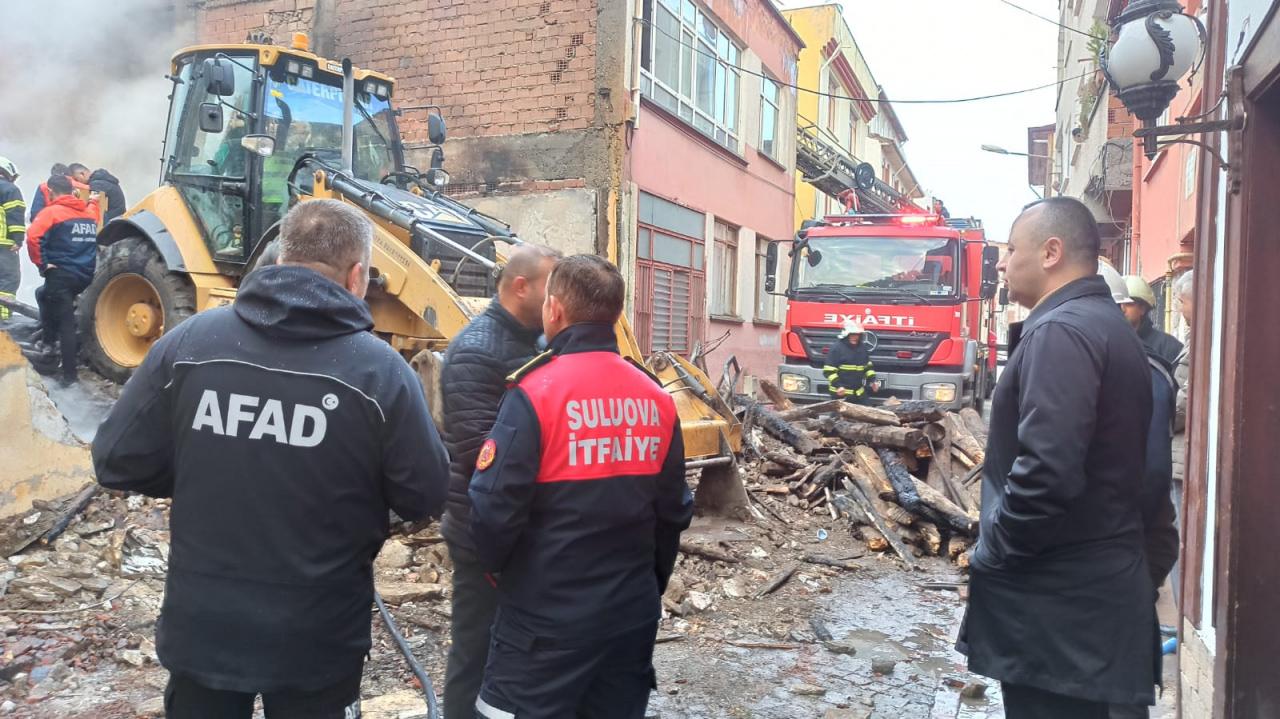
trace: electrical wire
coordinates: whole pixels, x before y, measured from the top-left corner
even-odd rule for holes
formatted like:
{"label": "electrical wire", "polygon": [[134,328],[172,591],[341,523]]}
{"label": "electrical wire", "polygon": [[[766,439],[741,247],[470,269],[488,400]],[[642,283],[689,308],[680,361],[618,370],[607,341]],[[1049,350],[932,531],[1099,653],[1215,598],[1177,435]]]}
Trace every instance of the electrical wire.
{"label": "electrical wire", "polygon": [[1066,25],[1046,16],[1037,13],[1008,0],[997,0],[1006,5],[1022,12],[1066,30],[1094,39],[1105,40],[1105,37],[1099,37],[1087,32]]}
{"label": "electrical wire", "polygon": [[412,672],[418,680],[426,701],[428,710],[428,719],[440,719],[440,713],[434,691],[433,685],[425,670],[415,657],[412,650],[398,628],[379,593],[375,589],[374,596],[375,604],[388,632],[405,659]]}
{"label": "electrical wire", "polygon": [[765,79],[779,86],[814,95],[833,99],[893,105],[920,104],[941,105],[967,103],[1019,95],[1063,85],[1068,82],[1084,78],[1094,74],[1093,70],[1042,85],[1010,91],[970,97],[939,99],[896,99],[846,96],[807,88],[773,78],[761,72],[749,70],[738,65],[732,65],[724,61],[718,54],[701,49],[695,39],[692,46],[684,40],[657,26],[653,21],[642,18],[634,18],[637,22],[675,41],[683,48],[690,48],[696,53],[714,60],[739,73]]}

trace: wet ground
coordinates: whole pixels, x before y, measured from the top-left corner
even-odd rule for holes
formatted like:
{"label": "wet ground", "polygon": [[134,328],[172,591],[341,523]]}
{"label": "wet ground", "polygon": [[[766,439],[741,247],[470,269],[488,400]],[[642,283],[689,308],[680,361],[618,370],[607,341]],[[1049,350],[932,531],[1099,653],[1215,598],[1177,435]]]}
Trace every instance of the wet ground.
{"label": "wet ground", "polygon": [[[722,641],[695,639],[658,645],[655,655],[660,691],[651,704],[651,714],[665,719],[708,719],[724,717],[862,719],[920,719],[1002,717],[998,688],[986,687],[983,698],[961,699],[961,688],[971,684],[971,692],[987,682],[964,671],[963,657],[952,648],[964,605],[956,592],[921,589],[920,582],[956,580],[955,567],[940,559],[931,562],[925,572],[911,574],[889,558],[874,556],[858,561],[865,568],[833,579],[829,594],[781,591],[756,610],[792,627],[783,639],[760,638],[786,648],[743,648]],[[815,623],[832,637],[825,643],[816,636]]]}

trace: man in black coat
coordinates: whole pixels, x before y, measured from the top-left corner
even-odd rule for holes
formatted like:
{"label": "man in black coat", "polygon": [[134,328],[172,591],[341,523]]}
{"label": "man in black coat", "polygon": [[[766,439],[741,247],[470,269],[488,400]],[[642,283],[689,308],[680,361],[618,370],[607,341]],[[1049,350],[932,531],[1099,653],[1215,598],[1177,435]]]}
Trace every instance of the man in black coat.
{"label": "man in black coat", "polygon": [[994,392],[984,476],[980,536],[972,554],[969,605],[957,647],[969,657],[970,670],[1002,681],[1007,716],[1011,719],[1106,719],[1109,704],[1153,704],[1159,639],[1153,601],[1154,590],[1144,553],[1143,488],[1146,442],[1152,410],[1152,381],[1143,348],[1096,271],[1100,235],[1088,209],[1076,199],[1057,197],[1029,206],[1012,227],[1008,252],[1001,262],[1011,298],[1032,311],[1025,322],[1010,327],[1010,360]]}
{"label": "man in black coat", "polygon": [[444,692],[445,719],[472,719],[483,676],[497,601],[496,591],[479,564],[470,532],[471,503],[467,492],[481,445],[493,426],[509,376],[536,355],[538,338],[542,331],[542,309],[547,277],[560,253],[545,247],[523,243],[515,248],[503,269],[498,283],[498,294],[483,313],[454,338],[446,353],[441,373],[444,437],[451,456],[448,504],[441,528],[454,564],[450,647]]}
{"label": "man in black coat", "polygon": [[103,222],[107,222],[120,216],[128,209],[126,199],[118,179],[105,169],[99,168],[89,175],[88,182],[91,192],[101,193],[106,199],[106,208],[104,213]]}
{"label": "man in black coat", "polygon": [[389,509],[408,521],[439,515],[445,501],[447,458],[414,371],[390,346],[369,332],[374,324],[365,301],[373,227],[361,213],[338,201],[314,200],[298,204],[283,221],[279,265],[255,270],[245,278],[233,305],[204,312],[182,322],[156,342],[100,428],[92,446],[97,480],[105,487],[172,499],[172,545],[157,638],[159,660],[170,672],[164,712],[171,719],[249,719],[259,692],[269,719],[340,719],[358,716],[363,663],[370,646],[370,611],[374,597],[373,562],[389,532]]}

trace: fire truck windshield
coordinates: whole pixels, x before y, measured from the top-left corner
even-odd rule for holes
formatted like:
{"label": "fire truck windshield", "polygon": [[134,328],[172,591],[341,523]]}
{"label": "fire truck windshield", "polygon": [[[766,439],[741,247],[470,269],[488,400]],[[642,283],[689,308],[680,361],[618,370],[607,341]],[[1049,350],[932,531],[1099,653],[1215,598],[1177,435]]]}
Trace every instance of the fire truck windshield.
{"label": "fire truck windshield", "polygon": [[874,237],[816,237],[799,246],[799,256],[793,264],[792,290],[801,293],[863,294],[884,291],[936,298],[943,298],[956,295],[960,284],[957,240],[945,238]]}

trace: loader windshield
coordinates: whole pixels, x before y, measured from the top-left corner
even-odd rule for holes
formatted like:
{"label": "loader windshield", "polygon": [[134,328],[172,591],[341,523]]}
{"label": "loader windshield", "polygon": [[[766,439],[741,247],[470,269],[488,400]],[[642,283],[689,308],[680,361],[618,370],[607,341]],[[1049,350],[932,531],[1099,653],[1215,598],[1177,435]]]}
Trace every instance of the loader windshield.
{"label": "loader windshield", "polygon": [[[300,78],[281,77],[280,81],[269,75],[264,103],[265,133],[276,138],[275,152],[264,163],[262,190],[263,203],[271,217],[268,222],[277,220],[288,200],[287,179],[299,157],[308,152],[325,151],[341,152],[343,104],[341,86]],[[389,101],[358,92],[354,120],[355,149],[353,168],[358,178],[377,182],[397,168],[391,142],[393,130],[390,120],[392,111]]]}
{"label": "loader windshield", "polygon": [[957,241],[948,238],[872,237],[813,238],[800,248],[801,256],[794,266],[793,290],[799,293],[821,292],[828,290],[853,294],[884,291],[909,293],[930,297],[955,296],[959,285]]}

